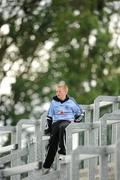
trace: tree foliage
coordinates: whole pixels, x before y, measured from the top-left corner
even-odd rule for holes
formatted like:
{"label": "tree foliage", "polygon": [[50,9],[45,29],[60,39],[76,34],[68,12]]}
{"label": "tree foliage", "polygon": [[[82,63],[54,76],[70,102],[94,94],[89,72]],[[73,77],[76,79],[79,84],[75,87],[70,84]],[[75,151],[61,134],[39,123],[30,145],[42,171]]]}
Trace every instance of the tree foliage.
{"label": "tree foliage", "polygon": [[119,39],[119,26],[120,22],[119,9],[115,8],[111,1],[97,0],[87,0],[81,1],[77,0],[73,1],[65,0],[48,0],[26,0],[6,1],[2,0],[0,8],[0,74],[1,88],[5,83],[5,79],[9,83],[11,90],[9,95],[2,91],[1,93],[0,112],[0,119],[5,125],[10,123],[15,125],[20,119],[27,118],[39,118],[44,109],[44,104],[49,101],[54,94],[55,86],[59,81],[64,80],[68,85],[70,89],[69,94],[77,99],[79,103],[86,104],[92,103],[95,97],[99,95],[118,95],[120,92],[119,82],[120,74],[119,60],[120,56],[119,50],[120,46]]}

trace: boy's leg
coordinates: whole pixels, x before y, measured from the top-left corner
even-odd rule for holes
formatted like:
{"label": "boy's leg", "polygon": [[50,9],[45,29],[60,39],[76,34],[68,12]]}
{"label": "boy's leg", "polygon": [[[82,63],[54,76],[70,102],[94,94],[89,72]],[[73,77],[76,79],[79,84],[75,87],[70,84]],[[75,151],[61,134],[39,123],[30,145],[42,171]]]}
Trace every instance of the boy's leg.
{"label": "boy's leg", "polygon": [[66,138],[66,133],[65,129],[70,123],[70,121],[62,121],[59,126],[59,148],[60,148],[58,152],[60,154],[66,155],[66,150],[65,146]]}
{"label": "boy's leg", "polygon": [[59,124],[58,123],[54,123],[52,126],[52,131],[48,147],[48,150],[47,155],[45,161],[43,165],[44,168],[50,168],[53,162],[58,148],[59,138]]}

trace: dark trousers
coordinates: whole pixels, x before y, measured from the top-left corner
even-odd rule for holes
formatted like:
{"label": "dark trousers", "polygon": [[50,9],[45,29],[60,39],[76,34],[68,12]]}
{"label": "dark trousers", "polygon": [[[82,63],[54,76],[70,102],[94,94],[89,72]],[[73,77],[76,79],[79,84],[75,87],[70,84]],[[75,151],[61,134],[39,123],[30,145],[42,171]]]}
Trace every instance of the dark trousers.
{"label": "dark trousers", "polygon": [[64,120],[60,120],[62,121],[58,121],[54,123],[53,122],[52,129],[52,130],[49,143],[48,148],[47,156],[46,157],[45,161],[43,165],[44,168],[50,168],[54,160],[56,153],[58,149],[58,145],[59,147],[60,148],[58,152],[60,154],[64,154],[65,156],[66,152],[65,145],[65,141],[66,137],[65,139],[66,134],[65,133],[65,129],[70,123],[70,121]]}

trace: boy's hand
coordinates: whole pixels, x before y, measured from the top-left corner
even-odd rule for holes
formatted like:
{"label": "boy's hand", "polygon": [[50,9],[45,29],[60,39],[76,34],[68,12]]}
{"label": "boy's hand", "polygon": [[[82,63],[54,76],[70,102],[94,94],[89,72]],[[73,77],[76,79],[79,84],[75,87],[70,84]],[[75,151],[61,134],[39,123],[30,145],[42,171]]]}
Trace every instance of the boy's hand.
{"label": "boy's hand", "polygon": [[75,116],[75,118],[74,122],[77,123],[81,122],[83,119],[85,115],[85,112],[83,111],[80,116]]}
{"label": "boy's hand", "polygon": [[48,128],[44,130],[44,134],[46,135],[50,135],[51,133],[51,132],[50,128]]}

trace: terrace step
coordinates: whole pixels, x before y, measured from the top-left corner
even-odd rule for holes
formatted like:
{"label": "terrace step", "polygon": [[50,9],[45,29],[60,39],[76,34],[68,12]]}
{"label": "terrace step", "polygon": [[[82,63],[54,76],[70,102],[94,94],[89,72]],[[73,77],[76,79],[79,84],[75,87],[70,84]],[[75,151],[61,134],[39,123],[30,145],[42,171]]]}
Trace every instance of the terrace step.
{"label": "terrace step", "polygon": [[[115,176],[114,165],[113,163],[109,163],[108,166],[108,180],[115,180]],[[87,168],[85,169],[80,169],[80,180],[88,180],[88,169]],[[99,171],[99,165],[96,169],[95,180],[100,180]]]}

